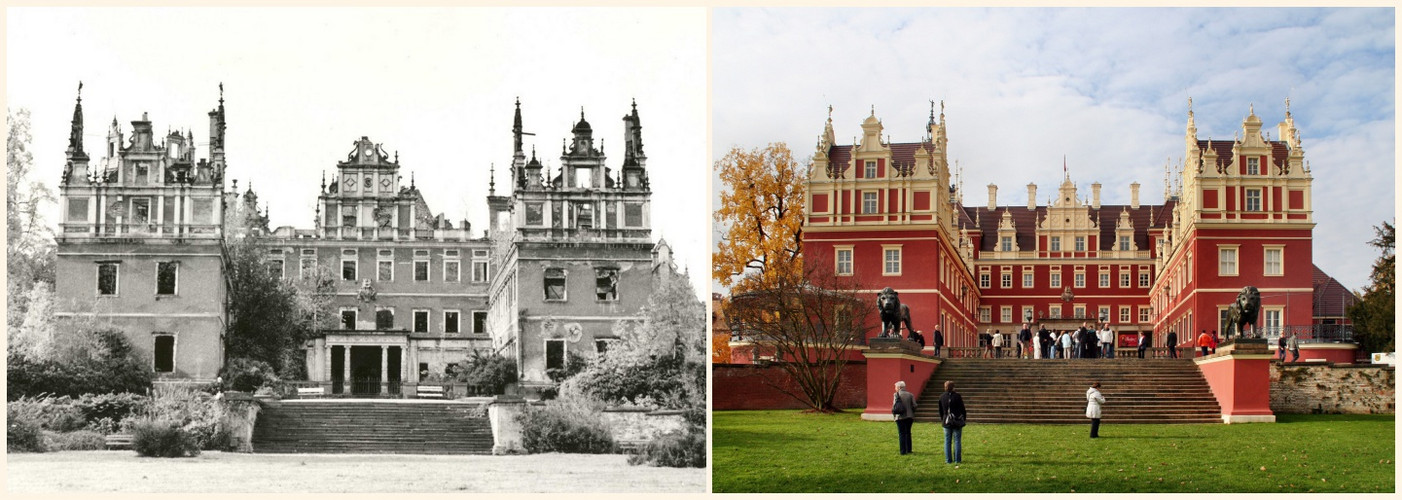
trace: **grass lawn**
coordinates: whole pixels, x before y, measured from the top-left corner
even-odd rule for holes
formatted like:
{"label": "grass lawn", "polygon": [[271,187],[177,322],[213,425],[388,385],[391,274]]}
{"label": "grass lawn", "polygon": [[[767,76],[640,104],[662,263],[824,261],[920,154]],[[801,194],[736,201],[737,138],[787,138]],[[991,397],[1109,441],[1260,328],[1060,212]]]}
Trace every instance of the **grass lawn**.
{"label": "grass lawn", "polygon": [[431,455],[255,454],[204,452],[199,457],[178,459],[142,458],[129,451],[74,451],[47,453],[7,453],[6,489],[11,493],[72,492],[288,493],[567,492],[705,492],[707,483],[706,470],[629,466],[625,455],[550,454],[518,456]]}
{"label": "grass lawn", "polygon": [[1275,424],[1102,425],[1100,439],[1088,439],[1089,425],[970,424],[963,433],[963,463],[959,468],[943,463],[943,429],[932,423],[917,423],[913,429],[915,454],[899,456],[895,423],[860,421],[858,409],[835,415],[806,414],[796,411],[717,411],[713,417],[713,492],[738,492],[1395,492],[1395,417],[1391,415],[1279,415]]}

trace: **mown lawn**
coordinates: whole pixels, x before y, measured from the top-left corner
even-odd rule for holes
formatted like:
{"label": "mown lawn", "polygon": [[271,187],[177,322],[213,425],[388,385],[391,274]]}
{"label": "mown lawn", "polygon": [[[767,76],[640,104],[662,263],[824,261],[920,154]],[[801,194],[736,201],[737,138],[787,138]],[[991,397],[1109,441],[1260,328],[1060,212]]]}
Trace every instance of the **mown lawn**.
{"label": "mown lawn", "polygon": [[1391,415],[1280,415],[1275,424],[1102,425],[1101,439],[1088,439],[1089,425],[970,425],[964,429],[962,466],[944,464],[942,428],[932,423],[917,423],[914,429],[914,455],[899,456],[895,423],[860,421],[858,409],[835,415],[807,414],[795,411],[717,411],[713,418],[713,492],[1395,492],[1395,417]]}

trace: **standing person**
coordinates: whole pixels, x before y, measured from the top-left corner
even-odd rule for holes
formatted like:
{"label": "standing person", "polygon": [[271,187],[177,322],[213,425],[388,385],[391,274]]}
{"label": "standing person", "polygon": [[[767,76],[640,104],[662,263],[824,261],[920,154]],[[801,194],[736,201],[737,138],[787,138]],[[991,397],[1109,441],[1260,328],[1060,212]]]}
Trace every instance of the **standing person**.
{"label": "standing person", "polygon": [[1114,333],[1111,329],[1109,324],[1106,323],[1100,333],[1100,339],[1102,351],[1102,357],[1108,359],[1114,359]]}
{"label": "standing person", "polygon": [[895,417],[898,429],[900,453],[902,455],[913,453],[911,431],[913,423],[914,412],[916,404],[912,394],[905,390],[907,384],[903,381],[896,381],[895,386],[895,392],[893,398],[893,416]]}
{"label": "standing person", "polygon": [[1032,359],[1041,359],[1044,357],[1043,352],[1043,348],[1044,344],[1042,340],[1043,335],[1041,331],[1032,337],[1032,348],[1033,350]]}
{"label": "standing person", "polygon": [[992,340],[991,344],[994,352],[994,358],[1001,358],[1003,345],[1003,336],[1000,331],[995,331],[992,335],[991,340]]}
{"label": "standing person", "polygon": [[1287,336],[1283,334],[1279,337],[1277,347],[1279,362],[1284,363],[1287,351]]}
{"label": "standing person", "polygon": [[1292,332],[1289,338],[1287,346],[1292,355],[1291,363],[1297,362],[1299,358],[1299,346],[1298,335]]}
{"label": "standing person", "polygon": [[1178,354],[1177,335],[1175,331],[1171,330],[1167,334],[1165,344],[1168,348],[1169,359],[1174,359],[1178,358]]}
{"label": "standing person", "polygon": [[918,330],[912,330],[909,339],[918,343],[922,351],[925,346],[925,340],[923,336]]}
{"label": "standing person", "polygon": [[1032,355],[1030,350],[1032,346],[1032,335],[1029,324],[1024,323],[1021,330],[1018,335],[1019,345],[1019,358],[1026,358],[1031,359]]}
{"label": "standing person", "polygon": [[1069,358],[1074,359],[1080,357],[1081,340],[1081,333],[1084,327],[1081,327],[1071,332],[1071,346]]}
{"label": "standing person", "polygon": [[1208,350],[1211,343],[1211,337],[1207,333],[1206,329],[1203,329],[1197,339],[1197,346],[1200,350],[1200,356],[1206,356],[1209,354]]}
{"label": "standing person", "polygon": [[944,385],[945,391],[939,399],[939,406],[940,418],[945,431],[945,449],[946,463],[962,463],[962,429],[967,418],[966,409],[961,395],[954,391],[954,381],[946,381]]}
{"label": "standing person", "polygon": [[1047,329],[1044,323],[1040,325],[1038,335],[1041,350],[1040,355],[1041,359],[1050,359],[1052,350],[1052,341],[1053,337],[1052,332]]}
{"label": "standing person", "polygon": [[1065,359],[1071,359],[1073,354],[1072,348],[1073,344],[1073,337],[1071,332],[1063,332],[1060,338],[1061,342],[1061,348],[1062,354]]}
{"label": "standing person", "polygon": [[1219,342],[1218,332],[1214,329],[1211,334],[1211,340],[1210,344],[1211,348],[1211,353],[1215,355]]}
{"label": "standing person", "polygon": [[1086,393],[1088,404],[1086,412],[1086,417],[1091,419],[1091,425],[1090,438],[1097,438],[1102,414],[1102,405],[1106,402],[1099,390],[1101,384],[1097,381],[1092,381],[1091,386]]}
{"label": "standing person", "polygon": [[1147,333],[1141,331],[1139,336],[1137,348],[1138,359],[1144,359],[1146,351],[1148,347],[1149,341]]}
{"label": "standing person", "polygon": [[944,339],[941,331],[938,328],[934,331],[932,340],[934,348],[934,357],[941,357],[941,349],[944,343]]}

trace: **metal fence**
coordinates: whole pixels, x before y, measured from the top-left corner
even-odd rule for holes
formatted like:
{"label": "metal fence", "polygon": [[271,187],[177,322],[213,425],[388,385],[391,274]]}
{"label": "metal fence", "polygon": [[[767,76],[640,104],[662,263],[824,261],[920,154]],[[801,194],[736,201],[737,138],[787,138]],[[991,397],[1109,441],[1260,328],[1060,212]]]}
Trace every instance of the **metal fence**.
{"label": "metal fence", "polygon": [[491,387],[457,382],[440,382],[422,381],[417,383],[397,381],[383,382],[377,379],[353,379],[348,383],[341,381],[284,381],[283,398],[364,398],[409,399],[421,397],[441,397],[445,399],[454,399],[468,397],[497,395]]}

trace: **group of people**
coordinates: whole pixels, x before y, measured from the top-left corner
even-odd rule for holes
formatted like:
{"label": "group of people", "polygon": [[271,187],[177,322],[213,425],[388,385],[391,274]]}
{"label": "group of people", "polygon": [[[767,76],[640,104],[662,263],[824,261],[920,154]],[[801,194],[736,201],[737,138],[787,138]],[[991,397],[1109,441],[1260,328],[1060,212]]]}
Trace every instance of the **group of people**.
{"label": "group of people", "polygon": [[1097,330],[1088,323],[1083,323],[1079,329],[1070,331],[1049,331],[1043,323],[1034,336],[1028,324],[1023,324],[1018,337],[1019,351],[1026,350],[1026,356],[1035,359],[1111,358],[1115,358],[1115,342],[1116,334],[1107,323]]}
{"label": "group of people", "polygon": [[[961,395],[957,392],[953,381],[944,381],[944,390],[939,400],[940,423],[944,431],[944,447],[946,463],[962,464],[962,431],[967,421],[967,410]],[[913,439],[912,434],[916,405],[916,399],[911,392],[906,391],[906,382],[897,380],[893,397],[892,412],[897,424],[900,455],[913,454]],[[1100,391],[1101,383],[1092,380],[1086,394],[1087,402],[1086,417],[1091,420],[1090,438],[1098,438],[1103,406],[1106,400]]]}

